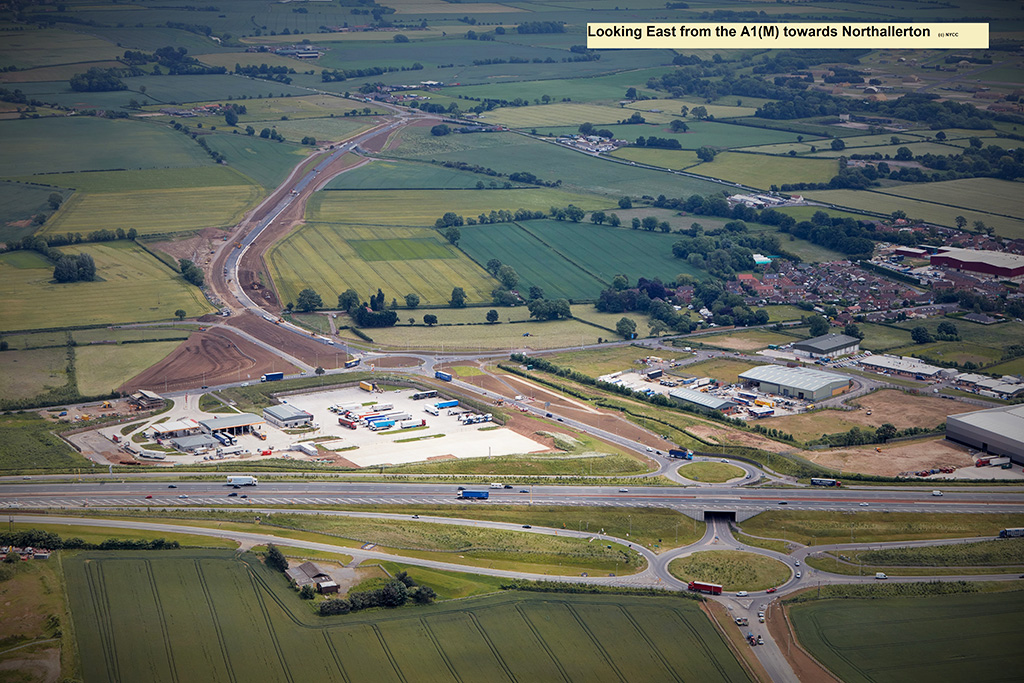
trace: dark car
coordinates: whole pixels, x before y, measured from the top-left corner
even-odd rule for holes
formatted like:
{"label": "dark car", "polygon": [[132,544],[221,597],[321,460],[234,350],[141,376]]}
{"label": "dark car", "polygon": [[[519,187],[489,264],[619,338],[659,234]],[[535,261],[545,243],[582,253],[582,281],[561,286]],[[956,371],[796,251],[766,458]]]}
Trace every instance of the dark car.
{"label": "dark car", "polygon": [[170,489],[176,489],[177,487],[176,485],[172,484],[167,487]]}
{"label": "dark car", "polygon": [[564,419],[560,417],[556,419],[558,420],[556,421],[563,422],[564,422]]}
{"label": "dark car", "polygon": [[518,492],[520,493],[529,493],[529,490],[525,489],[523,489]]}
{"label": "dark car", "polygon": [[456,489],[459,491],[463,491],[466,490],[466,487],[462,486],[460,486]]}
{"label": "dark car", "polygon": [[550,418],[554,416],[549,412],[545,414],[545,417]]}
{"label": "dark car", "polygon": [[513,486],[511,485],[504,485],[504,489],[513,489]]}
{"label": "dark car", "polygon": [[779,501],[778,504],[781,505],[786,505],[789,503],[786,501]]}
{"label": "dark car", "polygon": [[532,527],[533,526],[526,524],[528,525],[522,525],[522,528],[527,529],[531,529]]}
{"label": "dark car", "polygon": [[248,496],[244,494],[239,497],[247,500]]}
{"label": "dark car", "polygon": [[236,492],[232,492],[228,494],[228,497],[237,497],[238,495],[238,493]]}

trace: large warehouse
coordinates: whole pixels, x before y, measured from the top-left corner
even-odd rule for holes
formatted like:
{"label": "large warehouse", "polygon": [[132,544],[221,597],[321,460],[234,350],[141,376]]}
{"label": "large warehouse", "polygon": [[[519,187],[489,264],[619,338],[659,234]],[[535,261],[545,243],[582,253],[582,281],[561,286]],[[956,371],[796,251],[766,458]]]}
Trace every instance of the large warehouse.
{"label": "large warehouse", "polygon": [[1024,276],[1024,256],[1008,253],[985,250],[977,250],[943,247],[938,252],[930,257],[931,265],[943,266],[958,270],[992,275],[1009,279]]}
{"label": "large warehouse", "polygon": [[846,392],[850,387],[853,381],[848,377],[806,368],[796,367],[792,368],[778,365],[765,365],[752,368],[738,375],[739,379],[757,387],[761,392],[812,401],[818,401]]}
{"label": "large warehouse", "polygon": [[1019,464],[1024,464],[1024,405],[1012,405],[968,413],[948,416],[946,426],[946,438],[984,452],[1009,457]]}
{"label": "large warehouse", "polygon": [[840,356],[858,353],[860,340],[858,338],[842,334],[827,334],[795,343],[792,346],[796,355],[813,358],[820,357],[836,358]]}

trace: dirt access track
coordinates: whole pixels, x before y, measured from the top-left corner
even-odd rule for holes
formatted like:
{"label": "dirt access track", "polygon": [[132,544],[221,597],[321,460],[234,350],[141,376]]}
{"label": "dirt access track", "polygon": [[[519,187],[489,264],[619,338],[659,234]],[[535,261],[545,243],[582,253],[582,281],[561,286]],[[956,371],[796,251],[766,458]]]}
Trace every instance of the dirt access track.
{"label": "dirt access track", "polygon": [[213,329],[194,333],[169,356],[129,381],[119,389],[123,393],[144,389],[160,392],[190,389],[205,385],[213,385],[254,379],[258,381],[260,375],[272,371],[296,372],[295,368],[272,352],[227,330]]}
{"label": "dirt access track", "polygon": [[246,310],[223,321],[225,325],[237,328],[249,334],[265,343],[290,355],[313,367],[322,366],[326,368],[340,367],[348,357],[341,345],[331,346],[284,328]]}

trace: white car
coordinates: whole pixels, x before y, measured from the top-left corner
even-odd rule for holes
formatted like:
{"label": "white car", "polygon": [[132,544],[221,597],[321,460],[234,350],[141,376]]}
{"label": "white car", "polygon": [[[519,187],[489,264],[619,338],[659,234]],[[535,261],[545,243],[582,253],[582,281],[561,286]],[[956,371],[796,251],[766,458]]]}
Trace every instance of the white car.
{"label": "white car", "polygon": [[722,463],[724,463],[728,464],[729,462],[729,460],[725,458],[723,458],[719,461]]}
{"label": "white car", "polygon": [[795,574],[795,578],[799,580],[802,576],[801,572],[799,571],[798,570]]}
{"label": "white car", "polygon": [[736,595],[738,597],[746,597],[748,596],[748,592],[746,591],[738,591]]}
{"label": "white car", "polygon": [[620,493],[628,493],[628,489],[624,488],[621,488],[617,491]]}
{"label": "white car", "polygon": [[187,499],[189,495],[185,494],[181,494],[177,497],[180,499]]}
{"label": "white car", "polygon": [[863,507],[869,506],[869,503],[867,502],[862,502],[859,504],[862,508]]}
{"label": "white car", "polygon": [[798,560],[795,561],[795,566],[800,566],[801,564],[802,563]]}

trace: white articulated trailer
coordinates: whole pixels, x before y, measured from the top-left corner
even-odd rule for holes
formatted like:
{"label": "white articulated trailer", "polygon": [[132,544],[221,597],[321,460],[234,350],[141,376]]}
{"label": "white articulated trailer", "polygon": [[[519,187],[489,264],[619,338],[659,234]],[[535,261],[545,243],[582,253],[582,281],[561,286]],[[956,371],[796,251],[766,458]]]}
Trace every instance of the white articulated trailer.
{"label": "white articulated trailer", "polygon": [[244,475],[229,475],[227,478],[227,484],[234,486],[255,486],[259,483],[257,477]]}

